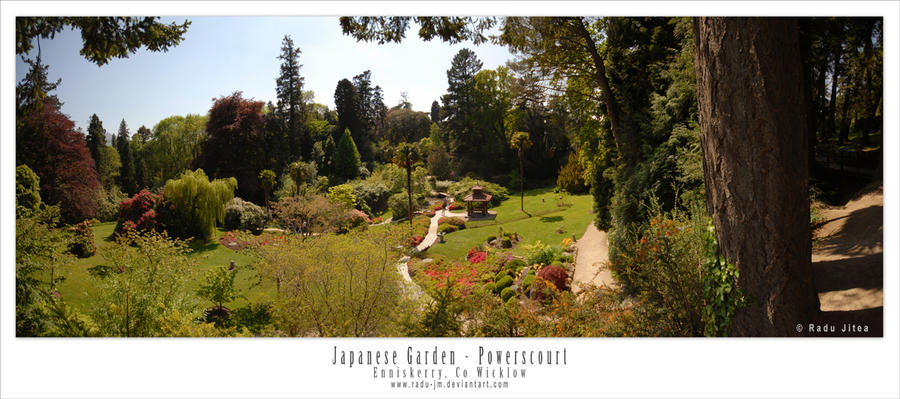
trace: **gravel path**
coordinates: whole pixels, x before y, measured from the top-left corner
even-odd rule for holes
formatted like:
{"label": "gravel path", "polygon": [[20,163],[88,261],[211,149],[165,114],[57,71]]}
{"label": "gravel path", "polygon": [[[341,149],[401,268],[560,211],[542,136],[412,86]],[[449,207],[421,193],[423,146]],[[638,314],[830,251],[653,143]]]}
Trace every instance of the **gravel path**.
{"label": "gravel path", "polygon": [[613,287],[617,285],[611,274],[610,270],[605,266],[608,262],[608,240],[606,232],[597,229],[592,221],[588,226],[582,238],[577,241],[575,245],[578,250],[577,254],[574,274],[572,282],[572,290],[575,294],[581,291],[581,285],[609,286]]}

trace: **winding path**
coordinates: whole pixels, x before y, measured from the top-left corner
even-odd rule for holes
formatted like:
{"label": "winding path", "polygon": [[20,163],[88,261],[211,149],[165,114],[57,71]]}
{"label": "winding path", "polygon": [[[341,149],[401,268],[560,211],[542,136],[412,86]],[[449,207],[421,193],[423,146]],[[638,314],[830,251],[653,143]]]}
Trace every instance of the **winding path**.
{"label": "winding path", "polygon": [[589,285],[615,287],[617,284],[612,276],[610,271],[607,266],[608,260],[608,240],[606,232],[599,230],[592,221],[588,226],[582,238],[577,241],[575,245],[578,250],[576,259],[574,275],[572,281],[572,289],[573,293],[577,293],[582,290],[582,285]]}

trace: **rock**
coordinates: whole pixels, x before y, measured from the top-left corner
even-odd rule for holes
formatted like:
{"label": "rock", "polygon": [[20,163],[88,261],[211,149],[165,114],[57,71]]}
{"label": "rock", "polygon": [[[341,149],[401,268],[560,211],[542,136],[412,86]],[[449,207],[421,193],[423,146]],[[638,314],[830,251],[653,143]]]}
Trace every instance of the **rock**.
{"label": "rock", "polygon": [[422,264],[425,264],[433,262],[433,259],[429,258],[426,258],[421,261]]}
{"label": "rock", "polygon": [[403,263],[407,263],[410,259],[410,257],[409,256],[405,256],[401,258],[400,257],[400,262]]}

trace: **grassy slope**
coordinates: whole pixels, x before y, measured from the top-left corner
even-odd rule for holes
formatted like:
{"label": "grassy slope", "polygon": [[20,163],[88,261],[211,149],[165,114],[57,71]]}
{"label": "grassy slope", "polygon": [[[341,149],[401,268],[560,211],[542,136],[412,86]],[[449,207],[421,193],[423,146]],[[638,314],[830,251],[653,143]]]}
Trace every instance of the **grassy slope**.
{"label": "grassy slope", "polygon": [[[68,304],[72,305],[83,312],[87,312],[91,296],[95,291],[96,279],[90,276],[88,272],[89,268],[98,265],[103,264],[104,260],[100,253],[104,247],[110,245],[115,226],[114,222],[97,224],[93,227],[98,253],[89,258],[78,259],[63,268],[62,274],[66,279],[59,287],[59,291]],[[192,252],[190,256],[198,258],[198,268],[192,272],[192,290],[198,288],[206,272],[216,266],[228,266],[232,259],[239,267],[249,265],[254,261],[251,257],[229,249],[219,244],[217,238],[223,231],[216,231],[216,238],[209,244],[191,243]],[[250,269],[240,268],[235,282],[236,286],[247,299],[240,298],[226,305],[232,309],[246,305],[248,300],[252,302],[266,301],[274,297],[274,287],[264,282],[261,286],[250,288],[256,280],[256,273]]]}
{"label": "grassy slope", "polygon": [[[593,220],[591,195],[569,195],[568,200],[572,205],[568,207],[558,207],[556,195],[551,188],[545,188],[525,191],[525,213],[520,210],[520,199],[517,193],[511,193],[510,198],[491,210],[498,212],[496,219],[491,221],[476,221],[467,223],[467,229],[445,235],[445,243],[436,243],[427,253],[446,256],[452,259],[462,259],[470,248],[485,241],[488,236],[498,235],[502,226],[504,232],[517,232],[523,237],[523,244],[529,244],[539,240],[552,245],[559,245],[564,238],[571,237],[574,232],[577,239],[582,236],[588,224]],[[556,231],[562,226],[565,233],[560,234]],[[521,252],[520,245],[513,253]]]}

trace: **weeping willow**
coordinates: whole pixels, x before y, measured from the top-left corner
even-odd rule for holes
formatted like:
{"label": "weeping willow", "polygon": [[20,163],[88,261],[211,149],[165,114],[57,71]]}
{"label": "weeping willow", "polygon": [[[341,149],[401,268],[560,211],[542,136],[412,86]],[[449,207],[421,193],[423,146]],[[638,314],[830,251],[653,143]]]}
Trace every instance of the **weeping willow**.
{"label": "weeping willow", "polygon": [[196,232],[203,240],[209,240],[217,223],[223,222],[225,213],[224,205],[233,198],[237,183],[236,179],[232,177],[225,179],[217,179],[211,182],[201,168],[194,171],[186,171],[176,180],[167,180],[164,189],[164,197],[174,205],[176,211],[184,218],[184,222],[189,224],[190,230]]}

